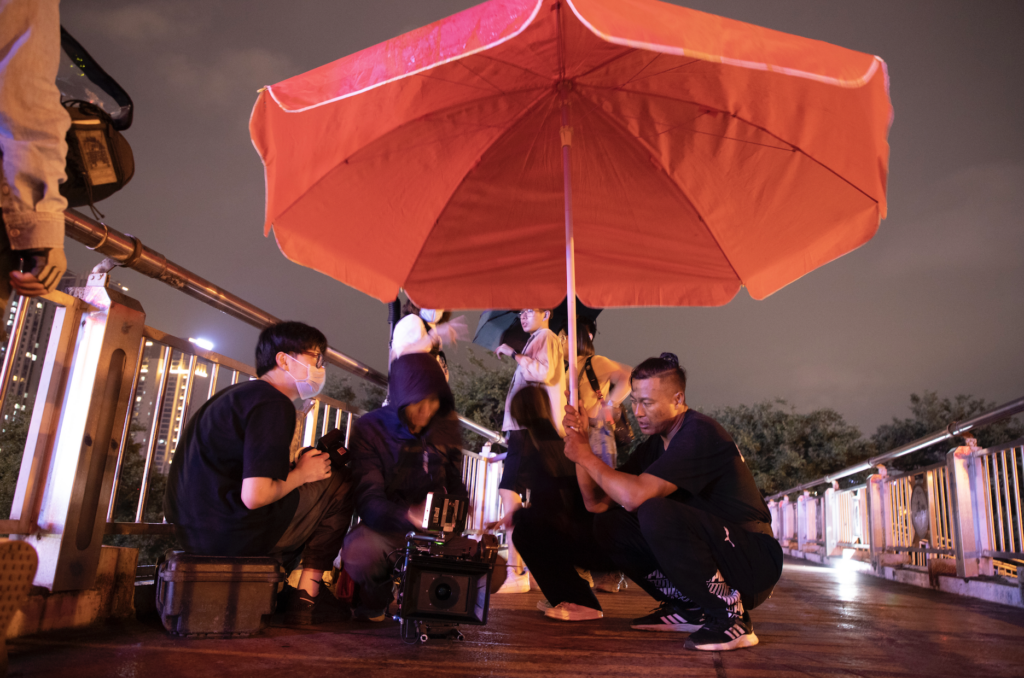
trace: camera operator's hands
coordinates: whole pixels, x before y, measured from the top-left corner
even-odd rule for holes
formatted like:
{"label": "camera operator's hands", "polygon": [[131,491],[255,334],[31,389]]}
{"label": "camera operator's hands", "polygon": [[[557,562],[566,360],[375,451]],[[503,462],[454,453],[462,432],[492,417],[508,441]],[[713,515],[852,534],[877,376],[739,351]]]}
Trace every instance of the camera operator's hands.
{"label": "camera operator's hands", "polygon": [[426,500],[417,505],[410,506],[407,512],[407,518],[412,525],[417,529],[421,529],[423,523],[425,508],[426,510]]}
{"label": "camera operator's hands", "polygon": [[10,278],[13,288],[20,294],[31,297],[44,295],[54,291],[67,269],[67,260],[63,248],[46,248],[44,249],[14,251],[13,254],[21,259],[22,271],[11,271]]}
{"label": "camera operator's hands", "polygon": [[294,470],[303,484],[330,478],[331,474],[331,465],[328,453],[319,451],[311,447],[307,447],[302,452],[297,462]]}

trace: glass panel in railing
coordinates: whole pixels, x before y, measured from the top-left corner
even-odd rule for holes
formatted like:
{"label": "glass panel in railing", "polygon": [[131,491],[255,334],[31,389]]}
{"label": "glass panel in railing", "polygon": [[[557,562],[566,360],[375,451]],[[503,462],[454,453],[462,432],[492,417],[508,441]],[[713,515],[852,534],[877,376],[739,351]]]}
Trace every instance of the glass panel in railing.
{"label": "glass panel in railing", "polygon": [[170,367],[163,390],[161,415],[152,457],[147,496],[142,522],[154,523],[163,522],[163,502],[168,475],[175,450],[187,420],[189,389],[194,356],[174,350],[170,360]]}
{"label": "glass panel in railing", "polygon": [[[52,304],[34,299],[24,299],[25,321],[21,332],[17,351],[13,359],[0,421],[0,518],[8,519],[17,482],[32,412],[56,307]],[[0,363],[6,358],[10,333],[16,325],[18,298],[16,294],[7,305],[0,321]]]}
{"label": "glass panel in railing", "polygon": [[136,390],[119,472],[112,516],[113,522],[134,522],[138,506],[139,494],[154,427],[154,420],[161,406],[159,395],[170,352],[165,346],[148,339],[144,344],[139,372],[136,376]]}

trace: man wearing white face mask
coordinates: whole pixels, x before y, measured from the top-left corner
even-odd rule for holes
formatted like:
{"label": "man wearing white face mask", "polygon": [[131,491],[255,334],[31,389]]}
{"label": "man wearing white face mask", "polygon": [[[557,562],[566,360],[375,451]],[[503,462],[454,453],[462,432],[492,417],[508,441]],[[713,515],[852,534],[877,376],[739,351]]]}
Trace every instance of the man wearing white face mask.
{"label": "man wearing white face mask", "polygon": [[326,339],[320,331],[302,323],[284,321],[262,331],[255,351],[258,378],[225,388],[205,404],[187,423],[173,457],[165,500],[165,515],[176,527],[188,552],[220,556],[271,556],[279,558],[289,570],[303,560],[298,592],[289,597],[288,618],[291,623],[318,623],[343,619],[347,614],[328,589],[320,587],[324,571],[331,569],[350,523],[353,507],[352,483],[347,467],[332,468],[328,454],[307,447],[292,465],[290,452],[297,421],[294,400],[315,397],[325,382],[324,358]]}

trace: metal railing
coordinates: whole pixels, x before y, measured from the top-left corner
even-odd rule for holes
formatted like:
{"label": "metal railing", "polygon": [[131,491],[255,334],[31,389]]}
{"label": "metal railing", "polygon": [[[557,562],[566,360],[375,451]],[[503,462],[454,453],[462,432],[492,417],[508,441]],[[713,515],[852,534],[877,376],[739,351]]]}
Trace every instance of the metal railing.
{"label": "metal railing", "polygon": [[[279,322],[278,318],[186,269],[145,245],[135,236],[121,233],[74,210],[66,210],[65,215],[65,231],[67,236],[108,257],[119,266],[130,268],[165,283],[202,302],[260,329]],[[381,387],[387,387],[387,376],[333,348],[328,347],[325,358],[328,362],[364,380]],[[505,441],[501,433],[487,428],[460,415],[462,426],[491,442],[504,445]]]}
{"label": "metal railing", "polygon": [[[794,555],[822,559],[842,557],[868,561],[877,572],[885,567],[915,567],[952,573],[953,565],[959,578],[998,574],[1016,580],[1019,567],[1024,566],[1024,496],[1024,439],[981,450],[968,435],[968,445],[950,450],[944,463],[903,473],[892,472],[880,463],[866,485],[840,489],[836,480],[865,470],[866,462],[771,496],[768,500],[777,539]],[[873,461],[889,461],[1024,410],[1024,397],[965,422],[952,424],[945,430],[874,458]],[[809,491],[827,480],[831,485],[822,494]]]}

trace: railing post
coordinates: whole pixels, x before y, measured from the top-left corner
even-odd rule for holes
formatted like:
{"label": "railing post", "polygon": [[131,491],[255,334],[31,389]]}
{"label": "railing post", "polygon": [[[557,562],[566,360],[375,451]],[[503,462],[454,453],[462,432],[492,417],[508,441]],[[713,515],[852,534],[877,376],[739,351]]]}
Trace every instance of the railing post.
{"label": "railing post", "polygon": [[808,541],[808,515],[809,491],[805,490],[797,499],[796,513],[797,515],[796,525],[797,529],[797,546],[799,551],[803,552],[805,543]]}
{"label": "railing post", "polygon": [[793,505],[788,495],[785,495],[780,503],[780,507],[782,531],[782,537],[780,541],[784,548],[792,549],[793,545],[794,534]]}
{"label": "railing post", "polygon": [[838,555],[838,533],[840,526],[840,521],[838,501],[838,483],[834,480],[832,486],[826,489],[823,501],[824,539],[825,542],[824,553],[825,557]]}
{"label": "railing post", "polygon": [[867,486],[868,509],[867,514],[868,521],[867,530],[870,549],[871,562],[876,571],[880,570],[881,555],[885,551],[887,526],[885,519],[887,511],[885,510],[887,469],[881,465],[877,467],[878,473],[869,476]]}
{"label": "railing post", "polygon": [[991,549],[989,537],[991,516],[988,510],[988,481],[975,454],[976,448],[962,446],[950,451],[947,455],[950,500],[954,533],[954,546],[956,558],[957,577],[974,577],[985,574],[993,574],[992,558],[983,556],[983,551]]}
{"label": "railing post", "polygon": [[64,393],[59,405],[60,414],[38,517],[41,533],[28,538],[39,553],[39,563],[35,583],[55,591],[84,590],[93,586],[98,565],[119,445],[125,431],[136,362],[145,324],[145,315],[139,303],[115,290],[105,288],[106,277],[93,274],[88,287],[72,289],[73,294],[90,305],[91,309],[82,313]]}
{"label": "railing post", "polygon": [[776,539],[777,540],[781,541],[782,530],[781,519],[778,502],[774,500],[769,500],[767,503],[771,517],[773,533]]}

